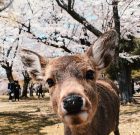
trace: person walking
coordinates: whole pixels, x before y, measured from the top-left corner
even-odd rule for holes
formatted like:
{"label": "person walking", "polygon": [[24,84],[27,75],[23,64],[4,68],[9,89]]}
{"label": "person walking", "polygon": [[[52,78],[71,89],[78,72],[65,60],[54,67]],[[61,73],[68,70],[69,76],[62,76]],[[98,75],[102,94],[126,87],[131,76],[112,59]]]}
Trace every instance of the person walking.
{"label": "person walking", "polygon": [[40,82],[40,85],[38,87],[38,97],[39,99],[41,95],[43,99],[44,96],[43,93],[42,84]]}
{"label": "person walking", "polygon": [[15,85],[14,81],[10,82],[8,84],[8,88],[9,92],[8,90],[9,96],[9,101],[12,101],[14,97],[14,89]]}
{"label": "person walking", "polygon": [[21,89],[19,84],[18,81],[15,81],[15,86],[14,93],[15,100],[16,102],[16,98],[19,102],[20,89]]}

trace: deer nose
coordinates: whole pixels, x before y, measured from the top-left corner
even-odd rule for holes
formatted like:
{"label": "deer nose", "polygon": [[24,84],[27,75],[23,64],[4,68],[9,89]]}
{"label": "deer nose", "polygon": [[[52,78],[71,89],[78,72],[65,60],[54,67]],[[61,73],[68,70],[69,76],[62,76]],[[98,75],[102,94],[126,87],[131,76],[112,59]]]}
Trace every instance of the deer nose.
{"label": "deer nose", "polygon": [[63,107],[68,113],[69,114],[75,114],[80,112],[82,108],[83,104],[83,100],[81,96],[73,94],[72,94],[68,96],[63,100]]}

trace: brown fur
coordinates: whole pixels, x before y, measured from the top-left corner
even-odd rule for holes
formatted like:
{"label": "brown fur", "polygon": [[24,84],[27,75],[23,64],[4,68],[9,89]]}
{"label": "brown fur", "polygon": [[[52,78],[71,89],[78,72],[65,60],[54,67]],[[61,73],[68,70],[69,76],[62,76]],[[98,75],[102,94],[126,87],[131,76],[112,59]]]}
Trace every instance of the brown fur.
{"label": "brown fur", "polygon": [[[71,92],[75,92],[81,93],[85,96],[90,100],[89,102],[93,103],[93,112],[96,111],[94,118],[93,120],[92,116],[94,115],[90,115],[92,120],[90,124],[72,127],[72,129],[65,125],[65,134],[68,135],[77,135],[79,134],[84,135],[88,135],[88,131],[90,135],[108,135],[110,132],[115,130],[118,125],[119,109],[119,99],[116,91],[119,91],[116,89],[113,88],[115,87],[111,84],[113,83],[108,83],[108,81],[99,80],[95,82],[95,80],[87,82],[83,80],[84,76],[84,74],[88,69],[92,69],[96,71],[96,76],[98,76],[98,72],[95,67],[95,66],[96,65],[89,61],[89,59],[84,56],[76,55],[78,56],[69,56],[58,58],[49,63],[49,69],[52,71],[47,70],[46,73],[46,78],[51,78],[55,79],[56,83],[54,87],[50,89],[51,99],[52,99],[53,107],[56,113],[61,116],[61,110],[59,110],[59,108],[62,96],[61,96],[63,92],[64,96],[68,95]],[[69,87],[62,90],[61,85],[63,88],[63,86],[67,87],[68,86],[63,84],[68,81],[68,85],[72,80],[74,80],[73,85],[74,83],[75,82],[81,84],[84,86],[84,92],[76,89],[79,89],[77,88],[73,89],[73,91],[72,90],[72,86],[70,86],[71,88],[69,91]],[[76,118],[73,118],[73,124],[77,124],[80,120]],[[88,109],[88,104],[87,107]],[[69,132],[71,133],[66,133]]]}
{"label": "brown fur", "polygon": [[[89,50],[85,53],[81,55],[65,56],[57,58],[50,60],[46,67],[45,74],[45,79],[47,84],[48,84],[53,108],[63,122],[65,129],[65,135],[109,135],[113,131],[115,135],[119,135],[118,125],[119,123],[119,91],[113,82],[106,80],[98,80],[99,72],[107,67],[110,63],[113,58],[115,52],[115,48],[117,41],[117,35],[116,31],[112,30],[105,33],[98,39],[96,41],[93,46],[91,46]],[[71,94],[72,95],[79,97],[82,102],[79,110],[77,111],[76,108],[72,108],[78,112],[75,113],[69,113],[67,109],[64,108],[64,100],[68,98]],[[87,75],[88,71],[92,71],[92,77],[88,78]],[[79,101],[75,100],[75,102],[79,104]],[[73,99],[71,103],[75,104]],[[44,69],[43,65],[41,69]]]}
{"label": "brown fur", "polygon": [[[81,55],[65,56],[59,58],[51,59],[47,65],[46,69],[44,68],[47,62],[41,60],[39,56],[39,61],[42,68],[42,73],[45,69],[45,78],[47,84],[48,84],[53,108],[63,122],[64,123],[65,131],[64,130],[65,135],[108,135],[113,131],[115,135],[119,135],[119,131],[118,127],[119,121],[119,105],[120,107],[119,98],[119,91],[115,84],[109,80],[99,80],[98,78],[100,71],[108,66],[113,58],[115,53],[115,48],[117,44],[117,34],[115,30],[110,30],[97,39],[94,44],[87,51],[87,52]],[[73,98],[78,97],[78,100],[67,100],[68,102],[71,101],[68,105],[73,106],[69,109],[64,108],[64,100],[69,98],[73,94]],[[78,104],[73,108],[74,103],[78,103]],[[35,60],[33,59],[31,61],[32,65]],[[30,54],[29,58],[34,58]],[[23,60],[27,62],[26,58]],[[92,72],[92,75],[88,74]],[[71,114],[71,108],[73,112]],[[30,52],[34,54],[36,53]],[[76,109],[78,108],[78,112]]]}
{"label": "brown fur", "polygon": [[[114,54],[113,46],[116,42],[117,36],[115,31],[111,31],[106,33],[98,39],[95,43],[85,54],[81,55],[66,56],[58,58],[51,60],[46,68],[46,74],[45,79],[51,78],[54,82],[54,85],[49,89],[52,103],[54,111],[57,113],[60,118],[64,123],[65,131],[65,135],[109,135],[113,130],[115,135],[119,135],[118,125],[119,123],[119,95],[118,97],[119,91],[117,87],[116,87],[114,83],[108,80],[98,80],[99,71],[102,69],[107,67],[111,61]],[[85,103],[83,109],[80,113],[71,115],[67,114],[63,108],[62,104],[64,98],[73,93],[79,95],[84,99]],[[91,69],[94,73],[94,78],[89,80],[86,79],[86,72]],[[99,47],[96,46],[99,45]]]}

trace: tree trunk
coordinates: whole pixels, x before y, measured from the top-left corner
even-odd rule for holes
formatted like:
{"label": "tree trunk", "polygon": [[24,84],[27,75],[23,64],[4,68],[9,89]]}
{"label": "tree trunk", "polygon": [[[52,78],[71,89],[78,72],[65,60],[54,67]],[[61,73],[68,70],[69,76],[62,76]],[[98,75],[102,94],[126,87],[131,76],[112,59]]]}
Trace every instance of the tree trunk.
{"label": "tree trunk", "polygon": [[33,97],[33,93],[34,85],[32,82],[30,88],[29,86],[30,93],[30,97]]}
{"label": "tree trunk", "polygon": [[6,69],[6,74],[9,82],[15,81],[14,80],[12,73],[12,68],[6,68],[5,71]]}
{"label": "tree trunk", "polygon": [[22,97],[27,97],[28,87],[29,83],[31,79],[29,76],[28,72],[26,71],[24,72],[23,73],[24,79],[24,83],[23,88]]}
{"label": "tree trunk", "polygon": [[28,87],[30,80],[26,78],[25,80],[24,78],[24,83],[23,88],[22,97],[27,97]]}
{"label": "tree trunk", "polygon": [[120,68],[119,79],[119,86],[120,90],[121,98],[122,103],[126,104],[127,102],[131,102],[132,98],[132,90],[131,79],[132,81],[131,76],[131,68],[128,64],[128,63],[123,60],[120,64]]}
{"label": "tree trunk", "polygon": [[8,81],[10,82],[14,81],[13,75],[12,72],[12,65],[8,64],[10,63],[6,61],[7,62],[4,62],[1,66],[4,70],[5,68],[5,70],[7,77]]}
{"label": "tree trunk", "polygon": [[24,81],[23,90],[22,97],[27,97],[27,92],[28,86],[28,82]]}
{"label": "tree trunk", "polygon": [[131,102],[132,96],[133,96],[132,91],[132,86],[131,79],[132,81],[131,74],[131,68],[127,61],[125,60],[121,60],[123,59],[119,58],[119,51],[120,53],[119,46],[122,44],[120,44],[122,39],[121,38],[120,26],[121,26],[120,22],[120,18],[118,10],[118,5],[119,1],[117,0],[113,0],[112,2],[113,12],[113,16],[115,28],[116,32],[117,30],[119,40],[117,41],[119,41],[118,48],[116,50],[116,60],[115,58],[116,67],[120,68],[119,69],[119,73],[120,73],[118,77],[118,81],[120,90],[121,97],[121,101],[125,103],[130,102]]}

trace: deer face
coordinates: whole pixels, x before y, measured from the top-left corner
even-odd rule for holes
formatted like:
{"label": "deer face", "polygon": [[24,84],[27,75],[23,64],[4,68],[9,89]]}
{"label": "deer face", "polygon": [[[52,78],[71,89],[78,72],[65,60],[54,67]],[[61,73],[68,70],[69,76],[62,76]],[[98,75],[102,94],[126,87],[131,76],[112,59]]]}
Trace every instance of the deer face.
{"label": "deer face", "polygon": [[107,32],[100,37],[94,44],[85,54],[79,55],[67,56],[56,58],[52,60],[47,64],[45,76],[46,82],[48,85],[50,93],[52,103],[54,111],[59,115],[63,122],[70,126],[72,126],[84,124],[89,123],[92,119],[93,118],[97,108],[98,102],[98,94],[96,88],[96,81],[98,77],[99,71],[107,67],[110,63],[114,55],[115,49],[114,49],[117,42],[117,36],[116,31],[112,30],[108,32]]}

